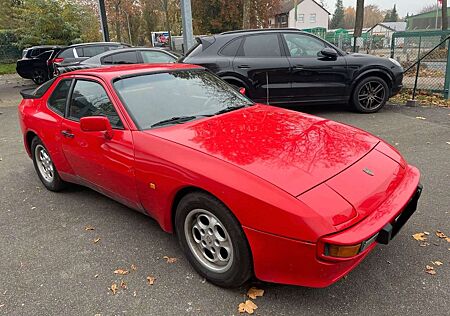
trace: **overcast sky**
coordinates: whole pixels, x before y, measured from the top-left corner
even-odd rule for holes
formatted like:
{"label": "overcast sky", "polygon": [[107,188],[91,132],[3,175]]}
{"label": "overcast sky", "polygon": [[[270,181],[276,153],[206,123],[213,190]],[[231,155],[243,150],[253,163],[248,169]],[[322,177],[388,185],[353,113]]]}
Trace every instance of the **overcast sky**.
{"label": "overcast sky", "polygon": [[[406,16],[407,13],[412,14],[417,13],[420,9],[427,5],[437,3],[437,0],[365,0],[365,5],[374,4],[378,5],[381,9],[391,9],[395,3],[398,10],[400,17]],[[336,0],[324,0],[327,9],[332,13],[334,12]],[[350,6],[356,7],[356,0],[343,0],[344,5],[345,7]]]}

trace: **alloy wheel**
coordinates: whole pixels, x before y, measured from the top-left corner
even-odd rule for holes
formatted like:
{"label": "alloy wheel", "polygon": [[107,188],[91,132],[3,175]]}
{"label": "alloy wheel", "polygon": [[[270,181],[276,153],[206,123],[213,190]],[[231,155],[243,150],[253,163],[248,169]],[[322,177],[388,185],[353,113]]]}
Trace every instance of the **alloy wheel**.
{"label": "alloy wheel", "polygon": [[360,90],[358,94],[358,100],[360,104],[364,109],[368,110],[372,110],[376,109],[384,104],[386,93],[385,88],[381,82],[375,81],[369,81],[363,85]]}
{"label": "alloy wheel", "polygon": [[184,224],[184,230],[185,236],[188,246],[200,264],[212,272],[221,273],[225,272],[230,269],[233,263],[233,248],[229,233],[219,219],[209,211],[202,209],[193,209],[186,217]]}
{"label": "alloy wheel", "polygon": [[47,151],[43,146],[39,144],[35,148],[35,153],[36,163],[39,171],[42,177],[48,182],[52,182],[54,178],[55,172],[54,174],[54,169],[52,161]]}
{"label": "alloy wheel", "polygon": [[33,70],[33,78],[32,76],[33,81],[37,84],[41,84],[45,82],[45,78],[46,76],[45,71],[41,69],[37,69]]}

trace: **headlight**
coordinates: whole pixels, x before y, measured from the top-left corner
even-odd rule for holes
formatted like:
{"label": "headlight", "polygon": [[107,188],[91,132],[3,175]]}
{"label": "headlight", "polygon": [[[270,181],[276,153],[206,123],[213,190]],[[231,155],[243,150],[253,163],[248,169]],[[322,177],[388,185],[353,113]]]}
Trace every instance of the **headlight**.
{"label": "headlight", "polygon": [[389,58],[390,61],[395,65],[401,68],[402,68],[401,64],[396,60],[392,58]]}

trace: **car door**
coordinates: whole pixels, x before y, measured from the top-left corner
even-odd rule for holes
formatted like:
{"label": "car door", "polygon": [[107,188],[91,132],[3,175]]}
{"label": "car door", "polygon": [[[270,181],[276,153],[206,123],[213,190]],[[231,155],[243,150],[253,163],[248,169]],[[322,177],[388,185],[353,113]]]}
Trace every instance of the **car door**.
{"label": "car door", "polygon": [[[131,131],[123,124],[123,120],[112,102],[110,97],[101,83],[89,78],[77,78],[73,84],[69,98],[68,107],[61,125],[62,149],[67,160],[75,173],[83,183],[134,208],[139,208],[134,175],[134,150]],[[103,132],[85,132],[81,130],[79,121],[83,117],[90,116],[107,116],[113,128],[113,139],[106,139]]]}
{"label": "car door", "polygon": [[236,56],[233,61],[233,68],[236,73],[247,78],[250,85],[248,93],[251,98],[257,102],[272,103],[281,103],[285,101],[289,95],[290,84],[289,79],[290,64],[284,53],[281,44],[281,40],[277,32],[266,32],[264,33],[256,34],[245,36]]}
{"label": "car door", "polygon": [[327,43],[315,37],[305,34],[287,32],[282,34],[282,37],[291,67],[290,79],[291,77],[292,99],[293,102],[299,102],[329,101],[344,100],[347,94],[348,82],[348,73],[346,59],[338,53],[336,58],[324,57],[320,52],[326,47],[330,47]]}

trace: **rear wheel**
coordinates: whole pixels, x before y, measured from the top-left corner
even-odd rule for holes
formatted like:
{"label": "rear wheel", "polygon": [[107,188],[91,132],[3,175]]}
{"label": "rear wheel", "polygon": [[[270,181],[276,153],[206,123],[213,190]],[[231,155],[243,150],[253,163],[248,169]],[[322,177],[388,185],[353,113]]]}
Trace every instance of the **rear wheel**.
{"label": "rear wheel", "polygon": [[32,79],[34,83],[40,85],[46,81],[47,81],[48,76],[46,71],[42,68],[34,68],[32,72]]}
{"label": "rear wheel", "polygon": [[252,264],[250,250],[245,236],[239,223],[228,209],[217,199],[205,193],[198,192],[186,195],[178,205],[175,216],[175,228],[180,245],[190,263],[198,273],[214,284],[224,287],[237,287],[246,282],[252,276]]}
{"label": "rear wheel", "polygon": [[55,191],[59,191],[66,187],[66,183],[60,177],[46,148],[42,142],[38,137],[34,137],[31,144],[31,150],[33,161],[34,166],[39,177],[41,181],[48,190]]}
{"label": "rear wheel", "polygon": [[355,88],[353,94],[352,99],[352,103],[356,111],[363,113],[373,113],[379,111],[386,103],[389,97],[389,89],[387,84],[382,78],[378,77],[369,77],[360,81]]}

